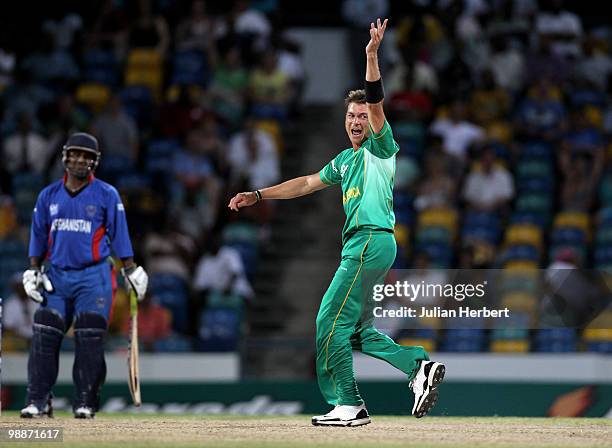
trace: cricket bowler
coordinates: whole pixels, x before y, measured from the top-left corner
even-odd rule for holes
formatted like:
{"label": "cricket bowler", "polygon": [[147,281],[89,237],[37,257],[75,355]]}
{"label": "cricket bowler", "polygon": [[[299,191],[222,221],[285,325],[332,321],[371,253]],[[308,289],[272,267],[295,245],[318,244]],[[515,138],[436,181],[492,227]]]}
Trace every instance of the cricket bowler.
{"label": "cricket bowler", "polygon": [[319,387],[325,400],[334,407],[329,413],[311,418],[314,426],[358,426],[370,423],[370,417],[358,389],[353,370],[352,349],[387,362],[404,372],[414,393],[413,415],[418,418],[427,414],[437,402],[438,394],[437,388],[444,378],[445,366],[441,363],[430,361],[427,352],[420,346],[408,347],[399,345],[372,326],[373,314],[365,312],[374,284],[381,283],[395,260],[396,246],[394,235],[393,188],[396,154],[399,150],[383,110],[384,93],[377,55],[388,23],[379,19],[370,26],[370,39],[366,47],[366,67],[365,90],[350,91],[346,99],[345,129],[352,146],[340,153],[318,173],[296,178],[277,185],[252,192],[241,192],[230,200],[228,207],[235,211],[267,199],[290,199],[306,195],[335,184],[341,184],[346,219],[342,233],[342,252],[340,265],[323,297],[316,321],[316,368]]}
{"label": "cricket bowler", "polygon": [[[112,250],[123,262],[123,271],[128,287],[134,290],[140,301],[144,297],[149,279],[144,269],[133,262],[133,252],[129,236],[124,207],[115,187],[93,177],[101,156],[96,137],[86,133],[73,133],[63,148],[62,159],[66,176],[43,189],[38,198],[33,212],[29,248],[30,268],[23,273],[23,285],[28,296],[41,305],[34,314],[33,333],[28,363],[27,405],[21,412],[21,418],[52,417],[52,389],[58,377],[60,347],[65,333],[74,322],[75,355],[73,369],[75,392],[73,411],[75,418],[85,419],[93,418],[99,406],[101,388],[106,376],[104,344],[113,302],[113,295],[116,282],[114,269],[108,260]],[[45,260],[50,268],[45,272],[42,265]]]}

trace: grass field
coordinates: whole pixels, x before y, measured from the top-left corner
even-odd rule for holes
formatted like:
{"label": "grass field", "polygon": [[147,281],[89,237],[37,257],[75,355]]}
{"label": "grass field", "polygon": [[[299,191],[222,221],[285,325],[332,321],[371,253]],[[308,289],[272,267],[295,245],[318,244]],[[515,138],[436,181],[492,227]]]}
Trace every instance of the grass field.
{"label": "grass field", "polygon": [[35,420],[22,420],[14,413],[4,413],[0,420],[0,429],[23,427],[62,427],[64,431],[64,442],[60,444],[40,443],[10,443],[0,442],[1,446],[11,446],[114,447],[239,447],[243,448],[280,447],[300,448],[305,447],[343,447],[378,448],[392,446],[429,448],[446,447],[612,447],[612,419],[578,419],[447,417],[429,417],[419,420],[409,417],[374,417],[371,425],[355,428],[312,427],[309,416],[275,417],[211,416],[129,415],[99,415],[93,420],[76,420],[67,414],[60,414],[53,419]]}

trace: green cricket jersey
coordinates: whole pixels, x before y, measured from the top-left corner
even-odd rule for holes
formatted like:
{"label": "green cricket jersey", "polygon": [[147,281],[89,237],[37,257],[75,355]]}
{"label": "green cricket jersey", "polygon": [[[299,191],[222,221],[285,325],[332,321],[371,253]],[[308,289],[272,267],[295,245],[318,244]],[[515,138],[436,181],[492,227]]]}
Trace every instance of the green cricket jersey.
{"label": "green cricket jersey", "polygon": [[320,180],[328,185],[341,184],[343,195],[343,205],[346,216],[346,220],[342,232],[343,245],[355,231],[364,228],[393,230],[395,222],[395,216],[393,210],[393,189],[395,170],[395,156],[399,149],[398,144],[394,141],[390,125],[386,120],[381,130],[378,134],[371,133],[356,152],[352,147],[341,152],[319,172]]}

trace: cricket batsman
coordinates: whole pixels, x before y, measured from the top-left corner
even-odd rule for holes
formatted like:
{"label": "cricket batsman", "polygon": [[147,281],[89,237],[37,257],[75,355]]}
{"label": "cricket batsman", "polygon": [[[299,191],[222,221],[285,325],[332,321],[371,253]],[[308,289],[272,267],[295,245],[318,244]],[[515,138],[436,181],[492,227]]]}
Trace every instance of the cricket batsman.
{"label": "cricket batsman", "polygon": [[[73,369],[75,392],[73,411],[75,418],[93,418],[99,407],[100,389],[105,380],[106,368],[103,346],[108,326],[116,283],[115,273],[108,260],[112,250],[123,262],[123,274],[129,288],[133,289],[140,300],[144,297],[149,279],[144,269],[134,264],[124,207],[117,191],[114,187],[94,177],[94,172],[99,163],[101,155],[96,138],[86,133],[73,133],[63,148],[62,159],[65,169],[64,177],[46,187],[39,195],[33,212],[29,248],[30,268],[23,273],[23,285],[28,296],[41,305],[34,314],[33,333],[28,363],[27,406],[21,410],[21,418],[52,417],[52,389],[57,380],[60,348],[64,334],[74,322],[75,354]],[[44,260],[48,262],[48,271],[43,266]]]}
{"label": "cricket batsman", "polygon": [[443,364],[431,361],[422,346],[408,347],[399,345],[372,326],[373,315],[367,312],[372,301],[371,292],[374,285],[383,281],[396,256],[396,244],[393,232],[395,221],[393,209],[393,186],[395,170],[395,156],[399,149],[383,110],[384,93],[377,55],[387,24],[379,19],[371,24],[369,41],[366,47],[366,69],[365,90],[351,91],[345,101],[346,107],[345,128],[352,147],[341,152],[318,173],[296,178],[277,185],[252,192],[239,193],[230,200],[228,207],[235,211],[266,199],[288,199],[303,196],[336,184],[341,184],[346,221],[342,233],[343,246],[340,265],[322,300],[316,322],[317,375],[319,387],[326,401],[334,407],[328,414],[312,417],[312,425],[358,426],[370,423],[370,417],[358,389],[353,371],[352,350],[358,350],[365,354],[384,360],[404,372],[414,393],[413,415],[420,419],[434,407],[438,397],[437,388],[444,378],[445,368]]}

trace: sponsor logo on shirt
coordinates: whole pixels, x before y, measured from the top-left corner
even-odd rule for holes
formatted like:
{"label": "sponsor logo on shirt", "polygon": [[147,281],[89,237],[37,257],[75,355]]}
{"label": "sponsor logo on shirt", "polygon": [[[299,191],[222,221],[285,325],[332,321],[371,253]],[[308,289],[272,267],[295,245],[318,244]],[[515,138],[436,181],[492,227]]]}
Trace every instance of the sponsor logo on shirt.
{"label": "sponsor logo on shirt", "polygon": [[58,214],[58,204],[54,203],[55,204],[50,204],[49,208],[49,212],[50,216],[53,216]]}
{"label": "sponsor logo on shirt", "polygon": [[360,196],[361,194],[359,188],[360,187],[350,187],[343,195],[343,204],[344,204],[351,200]]}
{"label": "sponsor logo on shirt", "polygon": [[348,165],[346,164],[342,164],[340,172],[341,178],[343,178],[345,174],[348,169]]}
{"label": "sponsor logo on shirt", "polygon": [[124,210],[124,205],[122,203],[118,203],[117,206],[117,210],[121,212],[125,211]]}
{"label": "sponsor logo on shirt", "polygon": [[81,219],[75,219],[57,218],[52,221],[51,227],[51,231],[66,231],[70,232],[91,233],[92,223],[93,222]]}
{"label": "sponsor logo on shirt", "polygon": [[95,205],[89,205],[87,206],[86,207],[86,212],[89,217],[94,217],[97,209]]}

